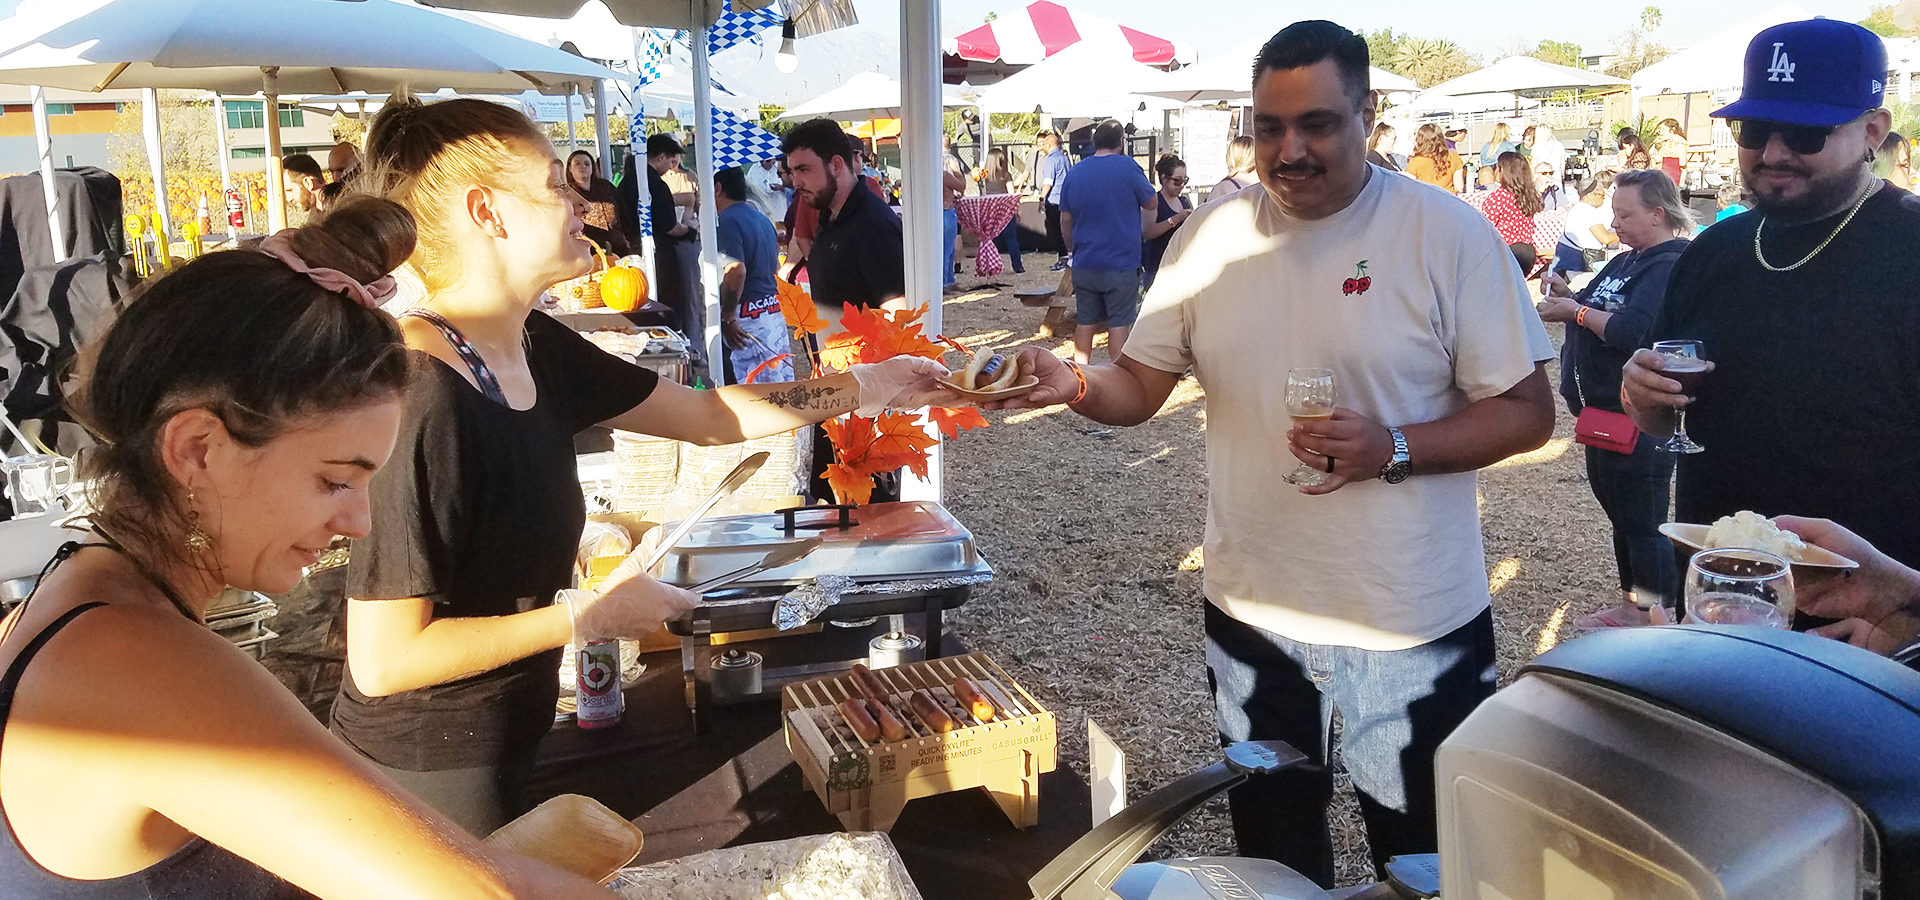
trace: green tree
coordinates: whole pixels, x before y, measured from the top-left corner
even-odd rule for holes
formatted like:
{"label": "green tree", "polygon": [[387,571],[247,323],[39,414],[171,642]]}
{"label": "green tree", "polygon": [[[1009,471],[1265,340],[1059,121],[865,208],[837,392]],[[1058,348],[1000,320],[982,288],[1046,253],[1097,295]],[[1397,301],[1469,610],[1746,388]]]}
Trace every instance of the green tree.
{"label": "green tree", "polygon": [[1630,30],[1617,37],[1614,42],[1615,62],[1606,69],[1607,74],[1620,78],[1629,78],[1635,73],[1666,58],[1673,51],[1656,38],[1655,33],[1661,25],[1663,16],[1658,6],[1646,6],[1639,16],[1639,27]]}
{"label": "green tree", "polygon": [[1479,59],[1467,53],[1452,41],[1432,38],[1406,38],[1400,42],[1395,51],[1393,71],[1412,79],[1424,89],[1478,69],[1482,66]]}
{"label": "green tree", "polygon": [[1912,32],[1898,21],[1895,5],[1889,4],[1877,4],[1871,8],[1867,17],[1859,22],[1858,24],[1883,37],[1902,37],[1913,36]]}
{"label": "green tree", "polygon": [[1531,54],[1541,61],[1578,68],[1583,66],[1584,52],[1582,46],[1578,43],[1548,40],[1541,40]]}

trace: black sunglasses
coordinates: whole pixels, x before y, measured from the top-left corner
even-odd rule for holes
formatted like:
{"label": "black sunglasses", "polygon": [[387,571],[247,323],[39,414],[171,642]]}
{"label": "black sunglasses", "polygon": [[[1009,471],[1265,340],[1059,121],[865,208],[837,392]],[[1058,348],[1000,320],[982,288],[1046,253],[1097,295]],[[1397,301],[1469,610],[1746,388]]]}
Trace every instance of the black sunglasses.
{"label": "black sunglasses", "polygon": [[1730,119],[1729,126],[1736,143],[1742,148],[1755,151],[1765,149],[1773,135],[1779,134],[1789,151],[1802,155],[1810,155],[1820,153],[1835,127],[1824,127],[1796,125],[1757,119]]}

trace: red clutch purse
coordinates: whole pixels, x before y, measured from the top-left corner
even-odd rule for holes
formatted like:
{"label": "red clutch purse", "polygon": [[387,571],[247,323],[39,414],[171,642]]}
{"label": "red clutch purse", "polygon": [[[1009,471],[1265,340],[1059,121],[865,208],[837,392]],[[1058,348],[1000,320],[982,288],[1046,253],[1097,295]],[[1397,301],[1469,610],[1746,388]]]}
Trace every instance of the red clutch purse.
{"label": "red clutch purse", "polygon": [[1635,449],[1640,432],[1629,416],[1589,406],[1582,409],[1576,421],[1574,438],[1577,443],[1621,454],[1631,454]]}

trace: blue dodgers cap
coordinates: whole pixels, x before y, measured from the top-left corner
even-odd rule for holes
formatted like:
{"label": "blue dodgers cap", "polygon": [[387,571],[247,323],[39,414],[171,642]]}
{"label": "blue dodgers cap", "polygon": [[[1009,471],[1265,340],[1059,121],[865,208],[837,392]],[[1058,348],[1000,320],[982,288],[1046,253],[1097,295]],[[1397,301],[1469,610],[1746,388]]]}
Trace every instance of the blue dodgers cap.
{"label": "blue dodgers cap", "polygon": [[1887,66],[1886,49],[1880,37],[1861,26],[1842,21],[1819,18],[1780,24],[1760,32],[1750,43],[1745,56],[1743,85],[1739,100],[1710,114],[1715,117],[1758,119],[1805,126],[1830,127],[1846,123],[1883,104]]}

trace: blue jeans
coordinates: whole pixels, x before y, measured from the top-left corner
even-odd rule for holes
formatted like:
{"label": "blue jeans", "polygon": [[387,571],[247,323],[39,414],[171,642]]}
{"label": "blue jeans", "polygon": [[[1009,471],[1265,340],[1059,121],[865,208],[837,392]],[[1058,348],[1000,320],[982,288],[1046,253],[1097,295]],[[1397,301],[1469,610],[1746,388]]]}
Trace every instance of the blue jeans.
{"label": "blue jeans", "polygon": [[1586,446],[1586,471],[1594,496],[1610,521],[1620,587],[1634,592],[1639,605],[1670,605],[1677,593],[1679,576],[1674,546],[1657,528],[1668,519],[1670,490],[1675,466],[1675,455],[1656,449],[1654,439],[1642,433],[1633,453],[1628,455]]}
{"label": "blue jeans", "polygon": [[959,235],[959,226],[956,209],[944,209],[943,214],[944,264],[942,271],[943,277],[943,285],[951,286],[956,283],[954,268],[955,264],[956,243]]}
{"label": "blue jeans", "polygon": [[1136,269],[1115,269],[1087,267],[1075,265],[1071,268],[1076,302],[1076,323],[1082,326],[1091,326],[1103,321],[1111,328],[1131,327],[1137,318],[1140,290],[1140,271]]}
{"label": "blue jeans", "polygon": [[1018,230],[1018,222],[1017,218],[1007,225],[996,239],[996,244],[1008,259],[1013,272],[1020,273],[1024,271],[1022,261]]}
{"label": "blue jeans", "polygon": [[1238,621],[1208,602],[1205,609],[1206,655],[1221,741],[1284,740],[1306,754],[1314,766],[1254,777],[1229,791],[1229,806],[1240,855],[1277,860],[1330,889],[1334,883],[1334,852],[1326,815],[1334,785],[1330,759],[1332,712],[1342,716],[1341,752],[1358,796],[1376,871],[1382,879],[1388,857],[1437,851],[1435,757],[1437,746],[1495,688],[1494,638],[1490,608],[1457,630],[1421,646],[1399,652],[1300,643]]}

